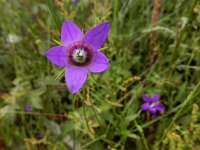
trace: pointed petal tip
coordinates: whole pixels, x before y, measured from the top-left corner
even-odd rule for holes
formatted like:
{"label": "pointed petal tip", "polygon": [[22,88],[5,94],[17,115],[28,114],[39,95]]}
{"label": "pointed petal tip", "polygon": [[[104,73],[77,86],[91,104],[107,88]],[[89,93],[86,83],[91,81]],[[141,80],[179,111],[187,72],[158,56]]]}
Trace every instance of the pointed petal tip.
{"label": "pointed petal tip", "polygon": [[[108,33],[110,28],[110,22],[108,21],[103,22],[100,24],[99,25],[104,25],[105,28],[105,30],[108,30]],[[97,26],[98,26],[98,25]]]}
{"label": "pointed petal tip", "polygon": [[143,101],[148,102],[152,101],[151,100],[151,99],[146,93],[142,93],[142,97]]}
{"label": "pointed petal tip", "polygon": [[103,22],[89,29],[85,34],[83,38],[83,41],[87,43],[94,51],[98,50],[103,44],[109,32],[110,24],[107,20],[106,22]]}
{"label": "pointed petal tip", "polygon": [[110,22],[108,21],[104,21],[106,22],[102,22],[101,24],[106,24],[104,25],[110,26]]}
{"label": "pointed petal tip", "polygon": [[74,94],[79,91],[79,89],[71,88],[69,88],[70,93]]}
{"label": "pointed petal tip", "polygon": [[80,28],[74,23],[68,20],[65,20],[62,25],[61,30],[61,41],[64,46],[67,46],[76,41],[78,41],[82,39],[82,32]]}
{"label": "pointed petal tip", "polygon": [[65,72],[65,78],[67,85],[68,88],[71,93],[74,94],[79,91],[85,82],[87,78],[87,76],[88,70],[86,68],[82,68],[81,70],[81,68],[73,67],[68,67]]}
{"label": "pointed petal tip", "polygon": [[109,29],[110,25],[110,22],[109,21],[106,21],[102,22],[98,24],[91,28],[98,27],[102,27],[100,26],[108,27]]}
{"label": "pointed petal tip", "polygon": [[159,100],[161,95],[157,93],[158,94],[154,94],[151,99],[152,99],[153,102],[155,102]]}

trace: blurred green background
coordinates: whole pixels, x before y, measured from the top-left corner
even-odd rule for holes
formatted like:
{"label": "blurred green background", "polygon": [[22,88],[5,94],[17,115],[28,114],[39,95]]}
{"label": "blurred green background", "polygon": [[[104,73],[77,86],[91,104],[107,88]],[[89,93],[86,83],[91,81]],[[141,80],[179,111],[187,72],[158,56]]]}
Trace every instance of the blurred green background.
{"label": "blurred green background", "polygon": [[[200,85],[200,4],[199,0],[90,0],[78,0],[76,4],[69,0],[0,0],[0,122],[0,150],[8,150],[43,150],[47,149],[60,150],[69,149],[82,150],[86,149],[97,150],[130,150],[137,149],[142,150],[163,149],[200,149],[200,118],[199,107]],[[110,61],[110,66],[107,71],[97,74],[89,73],[87,81],[78,94],[72,95],[68,90],[63,76],[56,80],[57,75],[63,70],[48,61],[44,54],[50,47],[55,46],[60,39],[60,30],[62,23],[66,19],[74,22],[85,32],[93,26],[105,20],[110,21],[111,25],[110,32],[102,49]],[[141,112],[140,105],[144,102],[141,98],[142,92],[151,95],[158,93],[162,94],[159,102],[166,106],[166,110],[152,117],[148,112]],[[24,112],[24,108],[28,104],[33,108],[29,113]]]}

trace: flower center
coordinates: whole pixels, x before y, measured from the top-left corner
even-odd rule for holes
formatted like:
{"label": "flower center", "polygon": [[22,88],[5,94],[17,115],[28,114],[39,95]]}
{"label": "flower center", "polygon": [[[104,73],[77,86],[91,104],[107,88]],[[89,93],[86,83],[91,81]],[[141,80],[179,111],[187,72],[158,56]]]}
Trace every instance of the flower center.
{"label": "flower center", "polygon": [[88,66],[91,62],[93,58],[93,50],[85,43],[81,41],[77,41],[79,42],[76,42],[69,46],[66,52],[67,54],[67,60],[70,65],[78,66],[79,67],[83,67]]}
{"label": "flower center", "polygon": [[149,106],[152,108],[156,106],[155,105],[157,104],[153,103]]}
{"label": "flower center", "polygon": [[74,60],[79,63],[84,63],[87,57],[87,52],[83,49],[76,49],[74,50],[72,55],[73,59]]}

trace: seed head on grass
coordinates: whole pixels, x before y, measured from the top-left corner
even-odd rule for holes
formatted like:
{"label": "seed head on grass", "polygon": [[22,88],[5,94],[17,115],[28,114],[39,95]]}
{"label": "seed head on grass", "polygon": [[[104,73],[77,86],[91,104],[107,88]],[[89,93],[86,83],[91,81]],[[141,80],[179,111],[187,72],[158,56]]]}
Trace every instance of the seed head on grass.
{"label": "seed head on grass", "polygon": [[145,103],[142,105],[141,106],[141,110],[145,111],[148,110],[152,113],[150,114],[156,115],[157,111],[161,111],[165,109],[164,105],[158,103],[158,101],[160,98],[160,94],[156,94],[151,97],[150,98],[147,94],[143,93],[142,96],[142,98]]}
{"label": "seed head on grass", "polygon": [[96,73],[101,72],[106,70],[109,65],[109,63],[108,59],[103,53],[99,51],[99,49],[103,44],[108,34],[109,30],[109,22],[104,22],[90,29],[86,32],[84,36],[82,34],[81,29],[72,22],[67,20],[63,23],[61,31],[61,41],[62,45],[53,47],[48,50],[45,56],[49,59],[48,60],[57,65],[62,67],[66,67],[65,73],[65,77],[67,85],[71,93],[76,93],[83,85],[87,78],[88,71]]}

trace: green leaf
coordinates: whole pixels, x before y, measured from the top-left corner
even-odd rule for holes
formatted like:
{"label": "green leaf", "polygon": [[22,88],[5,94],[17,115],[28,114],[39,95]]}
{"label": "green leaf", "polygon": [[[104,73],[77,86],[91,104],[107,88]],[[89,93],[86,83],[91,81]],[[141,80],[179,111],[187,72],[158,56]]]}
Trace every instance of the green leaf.
{"label": "green leaf", "polygon": [[41,98],[39,97],[35,97],[31,99],[30,100],[30,104],[31,104],[33,108],[39,109],[43,109],[42,102],[41,103]]}

